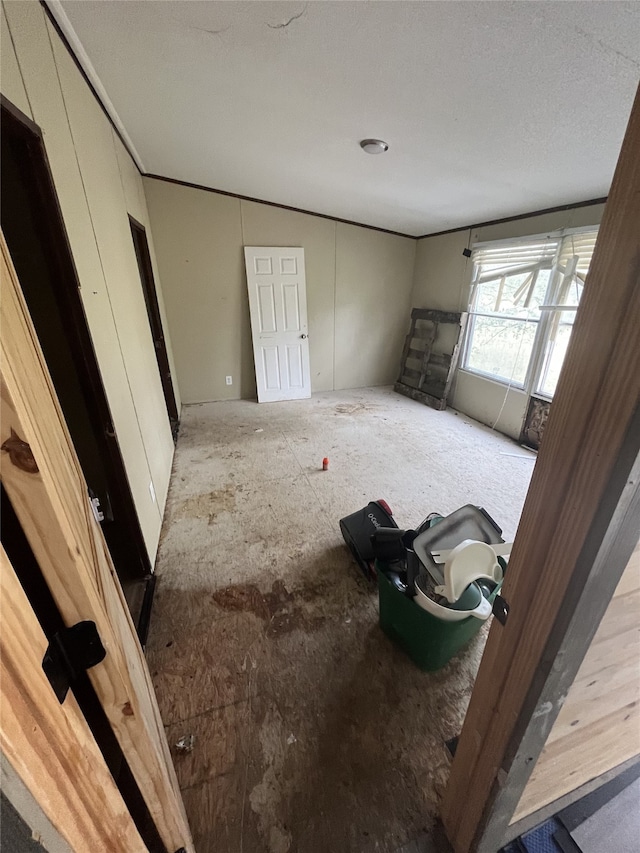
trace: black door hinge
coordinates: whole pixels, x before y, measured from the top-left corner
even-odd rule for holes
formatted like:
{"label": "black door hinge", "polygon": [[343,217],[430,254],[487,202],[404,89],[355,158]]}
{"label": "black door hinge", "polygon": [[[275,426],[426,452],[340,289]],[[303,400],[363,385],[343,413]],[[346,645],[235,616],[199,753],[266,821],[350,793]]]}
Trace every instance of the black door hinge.
{"label": "black door hinge", "polygon": [[509,611],[509,604],[501,595],[497,595],[494,600],[492,609],[492,613],[501,624],[505,626]]}
{"label": "black door hinge", "polygon": [[54,634],[51,638],[42,662],[43,669],[60,703],[63,703],[72,682],[83,672],[101,662],[106,657],[106,651],[99,636],[95,622],[90,621],[81,621]]}

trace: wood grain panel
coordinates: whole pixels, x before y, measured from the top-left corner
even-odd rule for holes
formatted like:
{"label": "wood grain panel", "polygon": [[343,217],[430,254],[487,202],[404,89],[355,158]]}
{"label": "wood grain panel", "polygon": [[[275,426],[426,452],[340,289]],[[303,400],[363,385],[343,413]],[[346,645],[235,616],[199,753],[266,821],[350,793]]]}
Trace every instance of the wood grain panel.
{"label": "wood grain panel", "polygon": [[[599,719],[575,734],[560,739],[546,748],[528,783],[526,796],[512,818],[514,823],[570,791],[620,765],[629,758],[638,755],[638,718],[634,710],[637,704],[625,706]],[[636,743],[636,752],[629,753],[628,743]]]}
{"label": "wood grain panel", "polygon": [[146,849],[84,718],[72,694],[60,705],[42,669],[41,663],[48,643],[4,550],[0,545],[0,674],[2,689],[0,708],[0,741],[2,752],[56,830],[74,850],[108,850],[114,853],[143,853]]}
{"label": "wood grain panel", "polygon": [[1,478],[66,624],[70,625],[85,618],[94,620],[108,654],[103,662],[88,673],[162,838],[170,850],[193,847],[155,696],[140,645],[101,531],[90,510],[87,489],[6,248],[2,238],[2,299],[0,308],[2,325],[1,444],[16,435],[27,444],[39,471],[35,474],[13,463],[8,452],[0,454]]}
{"label": "wood grain panel", "polygon": [[516,822],[629,759],[640,755],[640,595],[638,591],[638,559],[640,551],[636,550],[629,563],[589,648],[522,796],[511,822]]}

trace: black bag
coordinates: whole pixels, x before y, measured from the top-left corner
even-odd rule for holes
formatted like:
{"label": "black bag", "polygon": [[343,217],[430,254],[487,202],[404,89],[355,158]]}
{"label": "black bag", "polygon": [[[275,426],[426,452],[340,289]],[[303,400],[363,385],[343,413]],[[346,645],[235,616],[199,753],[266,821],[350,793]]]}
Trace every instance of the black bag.
{"label": "black bag", "polygon": [[371,537],[378,528],[397,528],[398,526],[393,518],[392,513],[387,503],[383,500],[372,501],[364,508],[340,520],[340,528],[345,541],[363,572],[368,579],[375,578],[374,556]]}

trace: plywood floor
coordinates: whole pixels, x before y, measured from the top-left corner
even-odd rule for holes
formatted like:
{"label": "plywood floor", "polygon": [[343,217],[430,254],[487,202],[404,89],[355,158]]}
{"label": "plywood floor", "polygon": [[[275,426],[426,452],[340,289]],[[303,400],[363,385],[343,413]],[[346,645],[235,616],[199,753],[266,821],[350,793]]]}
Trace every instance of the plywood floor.
{"label": "plywood floor", "polygon": [[632,758],[640,755],[640,546],[632,556],[580,668],[520,801],[512,824]]}
{"label": "plywood floor", "polygon": [[[401,526],[414,526],[431,510],[447,513],[468,502],[484,505],[511,538],[516,528],[533,465],[531,456],[507,439],[452,412],[436,412],[383,388],[317,395],[308,401],[259,405],[240,401],[185,408],[157,565],[159,580],[147,654],[171,746],[188,733],[197,737],[191,754],[173,754],[198,853],[351,853],[390,852],[409,844],[427,850],[430,829],[450,766],[444,741],[459,732],[480,658],[484,636],[439,673],[423,674],[389,642],[377,625],[377,594],[360,574],[342,542],[337,520],[379,496],[388,499]],[[319,471],[324,455],[330,458],[329,472]]]}

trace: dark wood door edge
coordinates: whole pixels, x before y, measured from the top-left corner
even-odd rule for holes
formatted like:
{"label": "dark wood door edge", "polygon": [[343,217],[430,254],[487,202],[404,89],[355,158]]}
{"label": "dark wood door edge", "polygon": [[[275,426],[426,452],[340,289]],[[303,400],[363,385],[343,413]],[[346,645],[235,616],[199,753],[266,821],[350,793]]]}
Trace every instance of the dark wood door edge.
{"label": "dark wood door edge", "polygon": [[29,135],[42,139],[43,135],[41,128],[28,116],[2,94],[0,92],[0,105],[3,110],[14,119],[18,126],[23,127],[25,138]]}
{"label": "dark wood door edge", "polygon": [[146,581],[145,592],[137,624],[137,632],[140,643],[144,650],[147,643],[150,625],[151,615],[155,592],[157,577],[155,573],[149,575]]}
{"label": "dark wood door edge", "polygon": [[168,415],[173,433],[179,424],[179,417],[168,355],[162,318],[160,311],[155,280],[146,231],[143,225],[129,215],[130,226],[134,248],[138,265],[142,289],[155,350],[156,358]]}
{"label": "dark wood door edge", "polygon": [[142,577],[150,574],[151,566],[118,441],[80,294],[80,284],[41,131],[33,122],[3,97],[0,106],[3,134],[14,134],[24,145],[39,206],[43,213],[41,235],[48,262],[55,271],[55,295],[67,324],[68,341],[75,361],[96,440],[101,448],[110,478],[112,500],[117,501],[132,544],[131,563]]}

